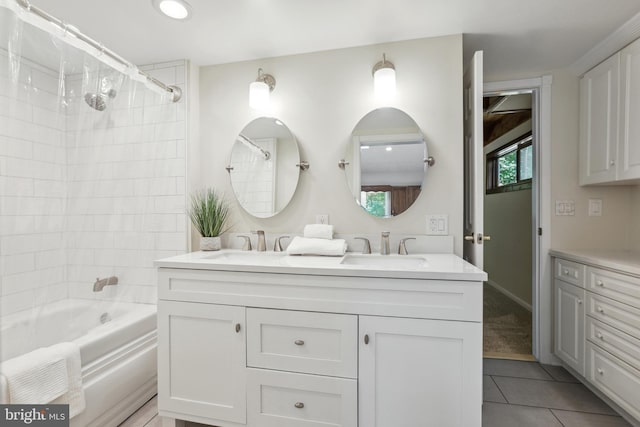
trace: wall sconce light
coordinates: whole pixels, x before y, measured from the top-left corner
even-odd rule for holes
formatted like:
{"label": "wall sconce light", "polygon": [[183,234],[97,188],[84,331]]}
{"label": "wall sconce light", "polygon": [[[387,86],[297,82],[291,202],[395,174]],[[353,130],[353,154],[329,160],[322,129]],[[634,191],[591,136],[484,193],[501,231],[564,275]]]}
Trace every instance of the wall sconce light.
{"label": "wall sconce light", "polygon": [[256,80],[250,84],[249,93],[249,103],[251,108],[259,110],[265,110],[269,105],[270,92],[274,90],[276,83],[275,78],[269,74],[264,74],[262,69],[258,68],[258,76]]}
{"label": "wall sconce light", "polygon": [[394,96],[396,92],[396,80],[394,64],[386,60],[386,54],[383,53],[383,60],[375,64],[372,71],[374,79],[374,89],[376,97],[380,99],[388,99]]}

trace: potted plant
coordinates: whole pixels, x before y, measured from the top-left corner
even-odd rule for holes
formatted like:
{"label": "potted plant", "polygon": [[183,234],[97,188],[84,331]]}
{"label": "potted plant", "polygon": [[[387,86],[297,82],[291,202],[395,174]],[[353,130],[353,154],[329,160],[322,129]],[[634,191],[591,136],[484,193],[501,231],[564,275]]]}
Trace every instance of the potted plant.
{"label": "potted plant", "polygon": [[209,188],[192,194],[190,208],[188,212],[192,223],[202,237],[200,241],[200,249],[204,251],[209,250],[221,250],[220,235],[227,231],[229,227],[226,225],[229,218],[229,206],[226,200],[213,189]]}

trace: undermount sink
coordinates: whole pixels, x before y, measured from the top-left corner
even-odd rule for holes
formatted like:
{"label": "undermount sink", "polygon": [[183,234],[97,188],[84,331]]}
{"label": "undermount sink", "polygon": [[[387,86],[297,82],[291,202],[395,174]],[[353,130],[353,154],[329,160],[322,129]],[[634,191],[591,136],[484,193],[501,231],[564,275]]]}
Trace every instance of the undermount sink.
{"label": "undermount sink", "polygon": [[375,254],[367,255],[346,254],[340,264],[347,265],[383,268],[414,269],[424,268],[428,265],[424,258],[415,256],[393,255],[379,255]]}
{"label": "undermount sink", "polygon": [[235,264],[247,264],[251,265],[255,264],[260,265],[279,265],[286,254],[282,252],[256,252],[221,252],[212,254],[204,258],[216,262]]}

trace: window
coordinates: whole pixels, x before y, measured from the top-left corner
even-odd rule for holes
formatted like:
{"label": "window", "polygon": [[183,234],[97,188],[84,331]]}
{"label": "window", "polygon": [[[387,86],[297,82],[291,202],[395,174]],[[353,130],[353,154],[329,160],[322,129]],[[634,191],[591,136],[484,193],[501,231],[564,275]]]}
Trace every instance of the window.
{"label": "window", "polygon": [[486,189],[488,194],[500,192],[522,190],[530,188],[533,175],[533,157],[532,134],[529,133],[507,144],[487,155],[486,162]]}
{"label": "window", "polygon": [[391,216],[391,191],[361,191],[361,204],[367,212],[374,216],[381,217],[387,217]]}

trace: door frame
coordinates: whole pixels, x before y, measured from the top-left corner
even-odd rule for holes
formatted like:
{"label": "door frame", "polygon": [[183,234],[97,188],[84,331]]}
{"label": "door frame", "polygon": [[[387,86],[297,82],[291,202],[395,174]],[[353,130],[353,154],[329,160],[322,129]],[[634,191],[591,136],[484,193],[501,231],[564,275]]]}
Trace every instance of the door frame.
{"label": "door frame", "polygon": [[[500,93],[511,92],[515,94],[525,91],[532,91],[532,106],[534,110],[532,128],[537,136],[537,145],[534,154],[534,173],[538,180],[534,180],[532,202],[532,228],[534,247],[533,253],[532,284],[532,351],[535,358],[542,363],[549,364],[557,364],[557,360],[553,354],[552,318],[553,314],[552,300],[550,246],[551,198],[551,95],[552,75],[546,75],[536,78],[484,83],[483,90],[483,96]],[[541,236],[537,231],[542,230]]]}

